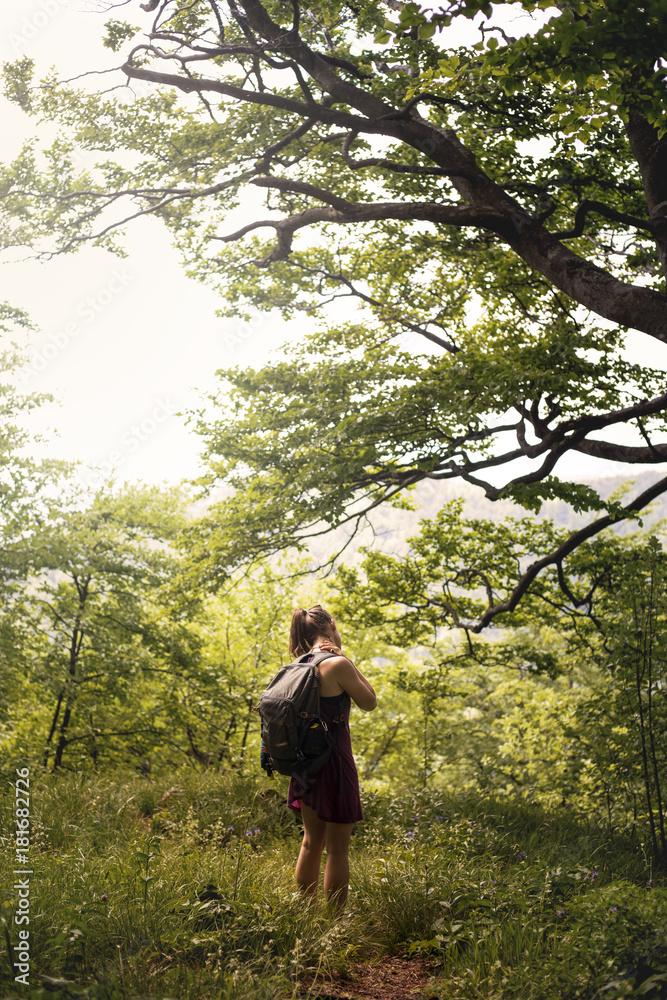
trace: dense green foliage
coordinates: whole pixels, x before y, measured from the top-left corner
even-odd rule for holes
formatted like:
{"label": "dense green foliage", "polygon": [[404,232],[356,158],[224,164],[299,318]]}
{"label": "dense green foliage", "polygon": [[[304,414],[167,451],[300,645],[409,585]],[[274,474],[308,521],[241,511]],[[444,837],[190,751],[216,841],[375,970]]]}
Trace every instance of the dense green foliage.
{"label": "dense green foliage", "polygon": [[[258,727],[252,709],[271,674],[287,659],[286,638],[291,608],[323,598],[344,625],[346,647],[379,692],[379,710],[355,718],[354,728],[361,775],[369,790],[417,784],[425,789],[459,788],[558,809],[634,841],[646,838],[656,862],[667,859],[664,825],[667,715],[664,696],[666,651],[665,560],[658,542],[641,535],[599,541],[588,568],[596,598],[588,615],[543,595],[548,614],[527,604],[514,626],[490,638],[433,638],[429,606],[406,596],[400,582],[409,579],[418,594],[418,570],[410,561],[397,563],[397,577],[376,564],[392,560],[374,553],[368,583],[361,585],[355,570],[345,569],[327,586],[301,585],[267,568],[239,582],[228,593],[193,603],[182,590],[183,560],[150,546],[140,562],[141,528],[174,501],[153,492],[152,509],[145,493],[96,497],[91,510],[71,517],[74,526],[97,524],[85,565],[92,575],[86,586],[81,564],[60,569],[54,579],[35,581],[12,609],[14,646],[3,658],[3,673],[14,694],[3,725],[2,763],[7,777],[18,764],[90,774],[130,763],[147,773],[188,766],[235,771],[258,759]],[[129,519],[137,498],[141,503],[140,523],[112,524],[110,510]],[[52,557],[61,557],[70,537],[60,523]],[[103,560],[94,575],[92,553]],[[97,520],[105,510],[104,535]]]}
{"label": "dense green foliage", "polygon": [[27,684],[13,727],[14,737],[22,747],[25,733],[40,729],[44,737],[44,765],[53,753],[55,767],[61,766],[65,754],[95,759],[100,739],[107,750],[115,735],[137,738],[136,754],[140,754],[142,741],[151,746],[151,733],[169,731],[168,710],[160,703],[168,694],[155,682],[160,673],[168,674],[172,683],[197,669],[199,641],[192,627],[196,619],[196,608],[189,606],[187,618],[174,602],[167,605],[159,592],[176,574],[175,558],[165,547],[180,525],[179,508],[184,503],[179,491],[137,487],[118,492],[103,489],[95,495],[86,510],[66,510],[30,535],[29,559],[24,567],[31,584],[17,595],[9,611],[17,639],[9,653],[9,668],[23,670]]}
{"label": "dense green foliage", "polygon": [[[205,440],[210,472],[205,485],[232,485],[226,500],[195,526],[189,541],[203,579],[224,580],[234,567],[340,524],[353,523],[423,479],[460,479],[480,485],[491,499],[509,495],[531,510],[555,495],[592,514],[586,533],[571,538],[568,552],[550,550],[548,532],[538,545],[553,566],[611,521],[631,516],[667,488],[664,476],[632,504],[607,510],[599,497],[557,477],[567,454],[659,465],[666,460],[664,372],[628,359],[624,346],[627,329],[667,343],[667,162],[664,0],[632,6],[615,0],[485,2],[452,0],[438,6],[368,0],[357,6],[332,0],[290,3],[189,0],[159,6],[131,4],[131,21],[108,21],[105,45],[122,56],[115,89],[98,92],[50,77],[38,83],[28,58],[5,67],[6,94],[32,116],[58,122],[60,138],[42,154],[31,144],[3,170],[0,237],[6,246],[28,242],[42,255],[72,251],[88,241],[114,248],[125,225],[144,213],[161,217],[181,249],[189,273],[219,289],[227,316],[261,310],[314,317],[316,328],[285,361],[269,363],[257,372],[226,371],[210,408],[192,416]],[[505,610],[501,603],[488,607],[480,626]],[[75,166],[77,149],[85,155],[86,171]],[[524,575],[516,602],[531,583]]]}
{"label": "dense green foliage", "polygon": [[[273,1000],[294,995],[299,984],[357,969],[358,957],[388,953],[422,957],[431,964],[430,994],[458,1000],[493,997],[547,1000],[555,995],[621,997],[664,976],[664,845],[660,779],[665,775],[664,638],[664,558],[658,542],[639,536],[607,541],[610,557],[595,605],[604,635],[588,617],[519,624],[497,640],[477,638],[473,647],[446,639],[406,651],[421,636],[418,617],[393,616],[403,595],[397,591],[383,621],[374,599],[361,617],[350,571],[339,581],[303,584],[292,599],[294,579],[266,569],[194,607],[180,557],[146,543],[147,529],[165,517],[159,537],[167,539],[174,520],[173,496],[128,491],[101,495],[51,533],[54,557],[73,550],[92,568],[91,606],[80,614],[81,663],[66,695],[74,698],[62,756],[44,753],[58,680],[70,667],[69,650],[55,632],[38,628],[29,591],[18,608],[13,632],[43,668],[27,674],[5,659],[2,676],[12,680],[15,701],[2,744],[2,829],[10,832],[15,766],[31,768],[32,957],[49,996],[114,1000],[134,996]],[[292,603],[307,604],[315,593],[338,611],[348,648],[377,687],[380,708],[352,719],[366,818],[354,837],[351,901],[345,922],[333,922],[325,908],[308,909],[292,885],[299,827],[285,806],[285,780],[267,781],[257,766],[257,729],[250,706],[284,651]],[[40,598],[71,627],[72,565],[68,565]],[[7,876],[0,905],[9,922],[17,901]],[[7,874],[14,861],[10,834],[2,833],[2,865]],[[98,665],[97,690],[85,683]],[[112,720],[124,720],[125,733],[110,728]]]}

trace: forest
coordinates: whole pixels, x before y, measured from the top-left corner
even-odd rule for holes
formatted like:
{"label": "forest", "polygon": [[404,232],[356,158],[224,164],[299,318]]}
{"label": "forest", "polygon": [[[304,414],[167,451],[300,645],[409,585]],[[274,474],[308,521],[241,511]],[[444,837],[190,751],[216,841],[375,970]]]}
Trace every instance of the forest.
{"label": "forest", "polygon": [[[511,1000],[667,998],[667,553],[665,549],[667,271],[667,2],[606,0],[451,0],[417,3],[400,0],[131,0],[97,4],[98,29],[114,68],[73,75],[41,68],[26,54],[3,64],[4,100],[33,122],[35,136],[0,167],[0,241],[5,257],[28,253],[45,267],[90,245],[116,259],[135,226],[154,218],[191,278],[216,294],[220,312],[251,334],[258,316],[301,323],[299,336],[251,366],[229,365],[215,372],[216,390],[182,413],[202,475],[160,485],[124,478],[111,467],[85,482],[78,463],[40,453],[31,421],[51,399],[26,379],[32,316],[10,300],[0,303],[0,589],[0,981],[4,997],[105,1000]],[[318,604],[335,616],[344,650],[376,689],[375,711],[352,710],[350,727],[365,817],[352,832],[350,895],[344,910],[298,890],[294,872],[304,828],[286,804],[288,778],[262,772],[257,704],[274,673],[289,662],[291,612]]]}

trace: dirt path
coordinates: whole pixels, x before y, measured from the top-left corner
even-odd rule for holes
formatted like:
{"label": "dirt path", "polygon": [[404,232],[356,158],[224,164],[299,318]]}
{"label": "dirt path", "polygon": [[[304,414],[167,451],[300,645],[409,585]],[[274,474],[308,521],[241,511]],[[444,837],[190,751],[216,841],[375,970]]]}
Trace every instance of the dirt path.
{"label": "dirt path", "polygon": [[420,958],[408,959],[393,956],[385,956],[375,964],[357,963],[350,964],[348,976],[326,980],[320,980],[303,985],[303,1000],[411,1000],[437,1000],[436,994],[427,987],[433,973],[425,962]]}

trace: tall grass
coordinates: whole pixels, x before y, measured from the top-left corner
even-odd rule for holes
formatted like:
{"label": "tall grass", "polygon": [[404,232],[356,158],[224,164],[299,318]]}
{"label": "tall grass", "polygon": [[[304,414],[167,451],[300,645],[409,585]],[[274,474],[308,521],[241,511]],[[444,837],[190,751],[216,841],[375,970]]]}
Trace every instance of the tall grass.
{"label": "tall grass", "polygon": [[[365,823],[358,826],[352,845],[352,891],[344,919],[338,921],[321,901],[309,907],[294,886],[293,874],[300,834],[298,823],[284,805],[283,790],[254,775],[179,772],[159,781],[124,775],[87,781],[74,776],[44,777],[33,790],[32,900],[31,939],[35,996],[41,996],[39,973],[71,985],[48,982],[48,997],[80,996],[98,1000],[172,997],[187,1000],[275,1000],[302,995],[301,982],[347,970],[350,963],[382,951],[424,956],[434,967],[429,992],[442,998],[552,1000],[555,996],[610,999],[628,995],[648,981],[647,996],[659,996],[667,966],[667,893],[641,848],[602,839],[600,832],[553,812],[470,797],[407,791],[367,796]],[[10,925],[14,907],[11,842],[3,838],[1,911]],[[11,988],[10,964],[3,954],[2,980]],[[3,817],[10,815],[7,799],[0,804]]]}

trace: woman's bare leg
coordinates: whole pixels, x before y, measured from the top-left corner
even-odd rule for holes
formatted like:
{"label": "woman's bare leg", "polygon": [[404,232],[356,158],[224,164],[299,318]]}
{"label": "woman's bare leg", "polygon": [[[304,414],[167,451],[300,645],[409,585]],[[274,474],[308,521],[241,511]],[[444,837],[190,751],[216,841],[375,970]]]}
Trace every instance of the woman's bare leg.
{"label": "woman's bare leg", "polygon": [[335,902],[336,906],[341,910],[347,901],[349,880],[349,845],[354,824],[326,823],[326,850],[327,854],[324,877],[324,888],[327,898]]}
{"label": "woman's bare leg", "polygon": [[325,842],[328,824],[318,818],[316,812],[308,806],[301,804],[301,814],[304,827],[304,835],[295,873],[296,881],[301,889],[312,896],[316,894],[318,885],[321,857]]}

